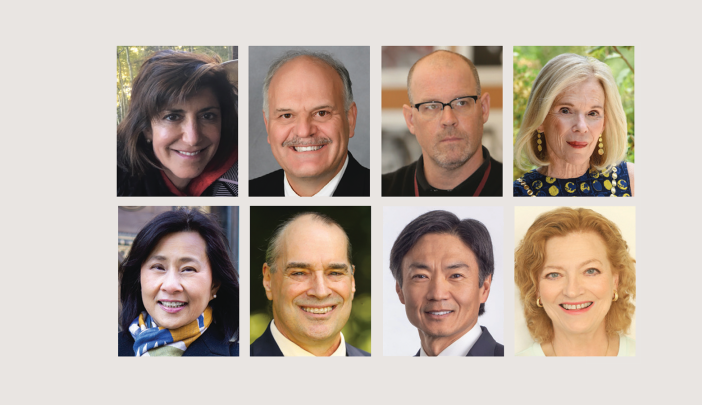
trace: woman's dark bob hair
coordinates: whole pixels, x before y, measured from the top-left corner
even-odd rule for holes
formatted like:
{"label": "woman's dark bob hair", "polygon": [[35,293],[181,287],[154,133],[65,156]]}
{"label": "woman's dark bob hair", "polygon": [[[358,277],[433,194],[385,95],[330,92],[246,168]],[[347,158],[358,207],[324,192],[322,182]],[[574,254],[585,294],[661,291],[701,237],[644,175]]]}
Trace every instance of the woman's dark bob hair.
{"label": "woman's dark bob hair", "polygon": [[163,236],[181,232],[197,232],[203,239],[207,247],[207,253],[212,273],[213,283],[219,283],[217,298],[209,302],[213,312],[213,324],[219,327],[228,341],[237,332],[239,324],[239,289],[238,274],[231,261],[225,235],[219,225],[213,218],[194,209],[181,209],[160,214],[143,227],[135,238],[128,255],[119,266],[121,312],[119,321],[123,331],[127,331],[135,318],[145,309],[142,299],[140,279],[141,267]]}
{"label": "woman's dark bob hair", "polygon": [[151,121],[161,112],[172,105],[184,102],[199,91],[207,88],[212,90],[218,100],[222,117],[220,143],[212,162],[217,164],[226,160],[236,148],[238,119],[236,111],[236,97],[233,87],[227,79],[227,74],[218,55],[211,56],[203,54],[166,50],[155,53],[144,62],[133,84],[129,109],[126,116],[119,125],[117,130],[118,148],[118,166],[136,177],[144,176],[150,166],[161,169],[162,165],[153,153],[153,147],[146,142],[145,131],[151,131]]}

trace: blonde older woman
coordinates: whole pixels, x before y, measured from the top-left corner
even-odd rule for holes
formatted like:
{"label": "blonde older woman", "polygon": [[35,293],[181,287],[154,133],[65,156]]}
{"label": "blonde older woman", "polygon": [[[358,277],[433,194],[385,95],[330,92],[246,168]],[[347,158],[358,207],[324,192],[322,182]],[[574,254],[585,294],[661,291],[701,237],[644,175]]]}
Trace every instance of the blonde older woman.
{"label": "blonde older woman", "polygon": [[519,290],[527,326],[535,343],[516,356],[633,356],[635,352],[635,341],[625,335],[630,327],[635,309],[633,301],[636,295],[635,261],[628,252],[628,247],[616,225],[600,214],[585,208],[574,209],[563,207],[541,214],[529,229],[515,252],[515,282]]}
{"label": "blonde older woman", "polygon": [[514,196],[634,196],[634,168],[632,163],[623,162],[627,146],[627,129],[626,118],[616,84],[609,67],[598,60],[574,54],[562,54],[549,61],[541,71],[534,82],[521,127],[515,142],[515,163],[523,170],[535,165],[537,169],[527,172],[513,183]]}

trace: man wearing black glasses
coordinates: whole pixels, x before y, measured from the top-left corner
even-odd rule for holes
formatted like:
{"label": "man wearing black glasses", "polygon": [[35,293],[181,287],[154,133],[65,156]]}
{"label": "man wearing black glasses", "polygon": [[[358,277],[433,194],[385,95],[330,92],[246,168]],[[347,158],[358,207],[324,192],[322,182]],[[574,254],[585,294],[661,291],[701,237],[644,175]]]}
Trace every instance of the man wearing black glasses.
{"label": "man wearing black glasses", "polygon": [[422,155],[417,161],[394,172],[382,176],[382,196],[502,196],[502,164],[491,158],[488,150],[482,146],[483,125],[489,118],[490,94],[481,92],[480,83],[476,68],[467,57],[449,51],[439,50],[418,60],[409,71],[407,85],[410,105],[403,105],[403,113],[409,131],[415,136],[422,150]]}

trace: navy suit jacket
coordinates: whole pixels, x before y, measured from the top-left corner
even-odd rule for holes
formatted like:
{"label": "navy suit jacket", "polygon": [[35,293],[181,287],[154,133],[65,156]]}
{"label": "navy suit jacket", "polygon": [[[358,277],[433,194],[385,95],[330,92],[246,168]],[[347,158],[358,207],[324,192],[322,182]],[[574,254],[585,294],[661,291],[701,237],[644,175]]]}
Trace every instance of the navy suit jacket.
{"label": "navy suit jacket", "polygon": [[[355,160],[350,152],[348,152],[349,162],[345,171],[332,196],[364,196],[366,197],[370,195],[370,171]],[[283,168],[258,178],[249,181],[249,196],[285,196],[283,181],[284,175]]]}
{"label": "navy suit jacket", "polygon": [[[482,333],[471,349],[469,351],[466,356],[495,356],[504,357],[504,345],[497,343],[488,331],[486,327],[481,326]],[[420,354],[420,349],[415,356],[417,358]]]}
{"label": "navy suit jacket", "polygon": [[[250,357],[259,356],[283,356],[283,354],[275,340],[270,329],[270,323],[265,332],[250,345]],[[370,353],[354,347],[347,343],[346,344],[346,356],[370,356]]]}
{"label": "navy suit jacket", "polygon": [[[211,325],[205,332],[205,333],[194,341],[183,354],[183,357],[188,356],[239,356],[239,346],[238,342],[231,342],[227,341],[222,333],[218,328]],[[123,331],[118,334],[118,356],[129,356],[134,357],[135,355],[133,347],[134,343],[134,339],[129,331]]]}

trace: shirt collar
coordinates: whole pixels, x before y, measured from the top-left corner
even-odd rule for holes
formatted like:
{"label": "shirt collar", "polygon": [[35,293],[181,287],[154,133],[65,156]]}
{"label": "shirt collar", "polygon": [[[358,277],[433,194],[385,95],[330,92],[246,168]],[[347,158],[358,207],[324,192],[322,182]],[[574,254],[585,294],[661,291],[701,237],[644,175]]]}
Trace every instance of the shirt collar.
{"label": "shirt collar", "polygon": [[[438,354],[437,356],[466,356],[482,334],[482,329],[477,321],[473,328]],[[423,348],[420,348],[420,357],[425,357],[429,356],[424,350]]]}
{"label": "shirt collar", "polygon": [[[331,197],[335,191],[347,167],[349,159],[347,154],[346,158],[342,168],[336,176],[322,188],[319,192],[314,195],[314,197],[320,196],[321,197]],[[289,183],[287,177],[287,175],[284,171],[284,191],[286,197],[300,197],[292,188]]]}
{"label": "shirt collar", "polygon": [[482,145],[483,160],[483,164],[472,174],[468,178],[451,190],[443,190],[435,188],[428,183],[424,174],[423,155],[421,155],[416,164],[416,178],[420,196],[467,196],[472,195],[476,191],[489,164],[491,158],[488,150]]}
{"label": "shirt collar", "polygon": [[[305,350],[284,336],[277,328],[273,319],[270,324],[271,332],[276,343],[285,357],[291,357],[300,356],[315,357],[313,354]],[[341,341],[338,348],[331,356],[346,356],[345,340],[343,335],[340,331]]]}

